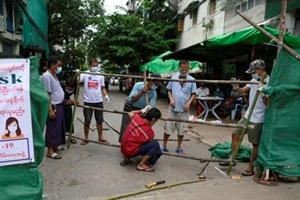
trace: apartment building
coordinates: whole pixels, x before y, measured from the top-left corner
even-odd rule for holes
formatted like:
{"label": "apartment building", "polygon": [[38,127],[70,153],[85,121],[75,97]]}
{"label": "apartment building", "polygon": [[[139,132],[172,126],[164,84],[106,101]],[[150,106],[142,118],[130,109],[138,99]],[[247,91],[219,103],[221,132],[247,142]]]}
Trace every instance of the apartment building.
{"label": "apartment building", "polygon": [[19,24],[20,16],[20,12],[18,8],[13,4],[9,1],[5,0],[0,0],[0,57],[2,57],[15,56],[20,54],[21,37],[21,33]]}

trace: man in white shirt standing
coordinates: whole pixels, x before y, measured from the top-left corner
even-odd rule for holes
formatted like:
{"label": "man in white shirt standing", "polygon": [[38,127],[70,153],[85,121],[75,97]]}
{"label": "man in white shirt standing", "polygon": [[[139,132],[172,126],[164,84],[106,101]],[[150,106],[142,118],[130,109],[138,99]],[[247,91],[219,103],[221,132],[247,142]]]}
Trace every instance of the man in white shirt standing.
{"label": "man in white shirt standing", "polygon": [[[250,176],[254,174],[254,169],[253,164],[257,157],[259,144],[262,130],[262,126],[264,119],[265,110],[267,106],[268,100],[266,96],[262,93],[260,93],[254,108],[252,115],[250,119],[249,125],[254,125],[254,129],[247,129],[249,143],[250,142],[252,144],[253,148],[251,156],[250,162],[247,168],[242,174],[244,176]],[[232,84],[233,90],[241,94],[249,92],[249,104],[248,109],[245,114],[243,118],[237,123],[243,125],[245,122],[249,115],[250,109],[253,102],[257,90],[260,90],[260,86],[256,84],[247,84],[244,88],[240,88],[238,84]],[[259,81],[262,75],[266,73],[265,68],[265,61],[258,59],[250,63],[249,69],[245,72],[252,75],[251,81],[255,82]],[[242,131],[242,128],[237,128],[232,134],[231,154],[234,152],[238,144],[240,135]],[[264,80],[264,84],[268,85],[269,77],[268,75]],[[228,166],[230,163],[220,163],[221,166]]]}
{"label": "man in white shirt standing", "polygon": [[[84,105],[87,106],[99,108],[103,108],[103,95],[106,99],[108,104],[109,98],[106,91],[105,86],[105,80],[104,76],[100,75],[92,74],[81,74],[80,79],[80,83],[81,81],[84,85]],[[108,142],[108,141],[104,139],[103,135],[102,124],[104,120],[103,117],[103,111],[89,108],[85,108],[83,109],[84,119],[84,134],[85,140],[81,141],[81,145],[84,145],[88,143],[88,138],[90,125],[93,113],[94,112],[95,112],[94,116],[97,124],[98,137],[98,141],[101,142]],[[89,62],[90,71],[96,73],[97,73],[99,69],[98,67],[99,63],[96,59],[91,59]]]}

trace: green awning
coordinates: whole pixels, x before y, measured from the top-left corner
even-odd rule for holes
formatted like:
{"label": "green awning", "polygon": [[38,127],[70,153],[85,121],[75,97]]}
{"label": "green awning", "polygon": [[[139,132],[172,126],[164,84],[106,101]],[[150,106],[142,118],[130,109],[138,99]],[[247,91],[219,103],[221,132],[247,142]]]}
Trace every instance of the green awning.
{"label": "green awning", "polygon": [[194,1],[190,3],[184,10],[186,12],[190,12],[198,8],[200,4],[199,1]]}
{"label": "green awning", "polygon": [[[278,15],[280,15],[281,11],[281,6],[282,0],[267,0],[266,3],[265,15],[265,19],[268,19]],[[298,0],[288,0],[287,3],[287,12],[300,8],[300,1]]]}
{"label": "green awning", "polygon": [[[155,73],[159,74],[163,77],[170,77],[174,75],[174,74],[178,72],[179,61],[177,60],[172,59],[166,60],[162,60],[162,57],[166,56],[172,53],[173,52],[168,51],[158,56],[153,58],[148,62],[139,67],[139,70],[142,71],[146,70],[150,72],[151,73]],[[203,64],[197,61],[191,61],[189,62],[190,66],[189,73],[198,73],[202,72],[202,68]]]}
{"label": "green awning", "polygon": [[[266,36],[256,29],[252,27],[248,27],[234,32],[223,35],[217,36],[207,40],[191,46],[168,55],[164,56],[163,59],[184,59],[204,61],[213,60],[219,59],[219,60],[236,57],[241,55],[248,54],[253,46],[260,47],[256,54],[264,54],[273,55],[276,51],[277,47],[273,45],[267,45],[264,43],[271,43],[271,39]],[[300,47],[300,38],[289,34],[284,34],[284,43],[290,47]],[[265,30],[274,36],[278,38],[278,31],[269,27],[265,26],[261,26]]]}

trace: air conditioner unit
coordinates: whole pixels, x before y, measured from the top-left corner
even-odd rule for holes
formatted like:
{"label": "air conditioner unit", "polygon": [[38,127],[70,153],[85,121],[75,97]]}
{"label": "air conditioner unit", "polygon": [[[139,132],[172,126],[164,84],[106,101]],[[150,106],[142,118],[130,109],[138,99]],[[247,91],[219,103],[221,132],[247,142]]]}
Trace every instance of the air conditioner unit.
{"label": "air conditioner unit", "polygon": [[212,27],[214,23],[213,24],[213,20],[209,17],[203,17],[202,26],[205,27]]}
{"label": "air conditioner unit", "polygon": [[7,28],[6,19],[3,15],[0,15],[0,32],[6,32]]}

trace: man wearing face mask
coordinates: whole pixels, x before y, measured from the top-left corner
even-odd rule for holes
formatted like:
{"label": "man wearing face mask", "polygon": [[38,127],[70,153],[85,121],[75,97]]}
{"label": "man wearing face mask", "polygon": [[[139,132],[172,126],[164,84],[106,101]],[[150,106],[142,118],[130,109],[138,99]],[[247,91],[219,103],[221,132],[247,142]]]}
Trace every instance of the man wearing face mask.
{"label": "man wearing face mask", "polygon": [[[247,129],[249,143],[250,142],[252,144],[253,148],[251,156],[250,162],[247,168],[242,174],[244,176],[250,176],[254,174],[254,169],[253,164],[257,157],[258,149],[262,128],[262,124],[264,120],[264,115],[268,100],[266,96],[262,93],[260,93],[254,108],[249,124],[254,125],[254,129]],[[257,90],[261,91],[262,87],[267,86],[269,79],[268,75],[264,80],[264,86],[259,85],[255,84],[247,84],[244,88],[240,88],[238,84],[232,84],[233,90],[241,94],[248,93],[249,91],[249,105],[247,110],[244,116],[238,123],[243,125],[248,117],[250,110],[252,104]],[[262,75],[266,73],[265,68],[265,63],[262,59],[257,59],[250,63],[249,69],[245,72],[252,75],[251,81],[255,82],[259,81]],[[243,128],[237,128],[232,134],[231,154],[234,152],[238,144],[239,138]],[[218,163],[222,166],[228,166],[230,163]],[[231,80],[236,80],[235,78]]]}
{"label": "man wearing face mask", "polygon": [[55,152],[55,151],[60,144],[65,144],[65,135],[64,112],[64,104],[63,106],[64,98],[64,92],[56,75],[57,74],[61,73],[62,69],[62,62],[60,58],[54,56],[49,59],[48,64],[48,68],[46,72],[42,76],[42,81],[45,88],[48,93],[50,102],[49,100],[48,118],[46,124],[45,142],[48,149],[47,152],[47,157],[54,159],[59,159],[62,157]]}
{"label": "man wearing face mask", "polygon": [[[194,80],[194,78],[188,74],[189,70],[189,62],[186,60],[181,60],[179,63],[179,74],[174,75],[171,79],[181,79],[181,82],[170,81],[167,86],[169,101],[170,101],[168,110],[168,114],[167,118],[184,120],[188,120],[190,106],[196,96],[196,92],[197,88],[195,82],[185,82],[185,80]],[[182,143],[184,135],[188,132],[187,123],[171,121],[166,121],[164,129],[164,136],[163,140],[162,151],[166,152],[168,151],[167,146],[167,142],[170,135],[176,131],[178,138],[178,143],[175,152],[179,154],[184,154],[182,147]]]}
{"label": "man wearing face mask", "polygon": [[[109,98],[107,94],[107,92],[105,88],[105,80],[104,76],[100,75],[92,74],[81,74],[80,76],[80,80],[84,85],[84,105],[92,107],[103,108],[103,98],[104,96],[108,104]],[[88,142],[88,138],[90,125],[93,113],[94,111],[95,113],[95,118],[97,125],[98,137],[98,141],[103,142],[108,142],[108,141],[104,139],[103,135],[102,124],[104,120],[103,117],[103,111],[91,109],[89,108],[83,108],[84,120],[84,134],[85,140],[81,141],[81,145],[86,145]],[[99,65],[98,61],[95,59],[91,59],[89,62],[90,72],[92,72],[97,73],[99,69],[98,65]]]}
{"label": "man wearing face mask", "polygon": [[[156,89],[160,86],[162,85],[161,81],[153,79],[148,81],[147,82],[146,86],[143,81],[135,83],[130,93],[125,102],[125,104],[123,110],[127,112],[129,112],[133,110],[139,110],[147,106],[145,95],[148,94],[149,104],[152,107],[154,107],[156,102],[157,96]],[[119,141],[120,143],[125,130],[127,127],[130,121],[130,117],[127,115],[123,115],[122,117],[122,121],[120,131]],[[161,78],[161,75],[157,74],[153,74],[149,77],[156,78]]]}

